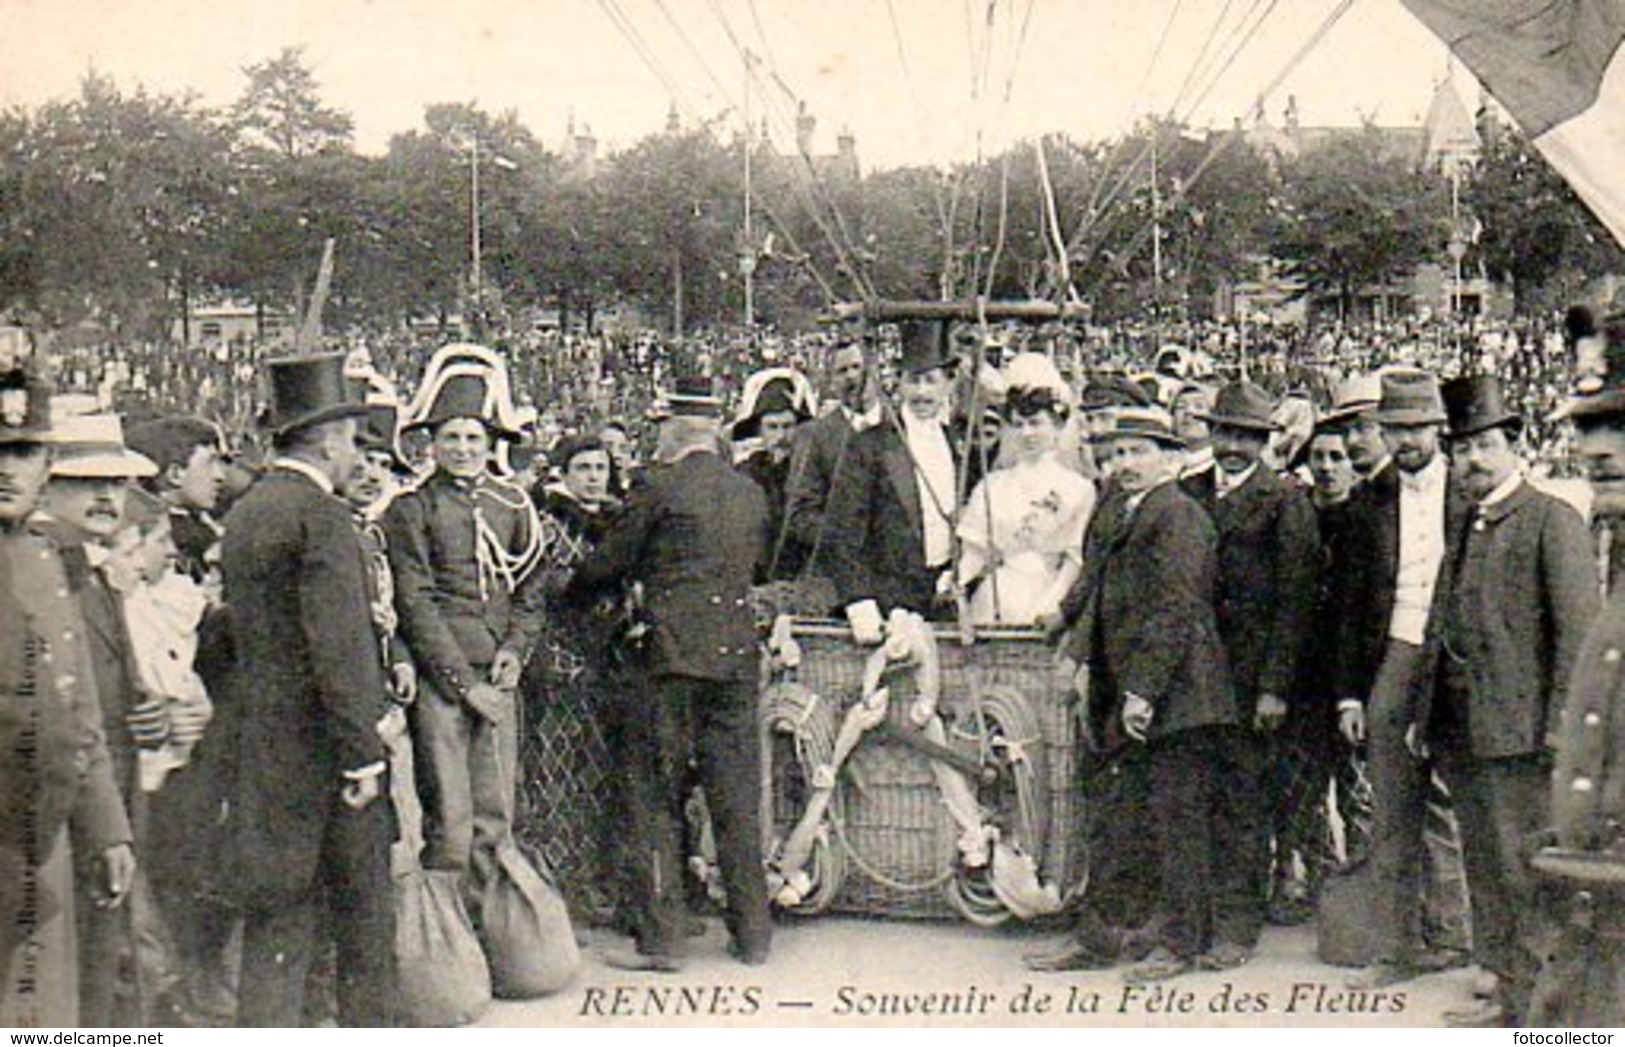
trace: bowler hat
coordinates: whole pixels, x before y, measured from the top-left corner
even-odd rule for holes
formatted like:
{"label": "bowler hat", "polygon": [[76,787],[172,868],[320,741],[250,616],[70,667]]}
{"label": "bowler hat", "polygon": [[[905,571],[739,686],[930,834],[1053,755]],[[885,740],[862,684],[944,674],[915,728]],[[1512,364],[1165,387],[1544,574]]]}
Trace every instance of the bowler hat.
{"label": "bowler hat", "polygon": [[898,323],[901,342],[901,354],[898,365],[900,371],[905,374],[912,374],[935,369],[947,369],[952,367],[955,361],[950,342],[948,324],[942,320],[905,320]]}
{"label": "bowler hat", "polygon": [[1575,356],[1570,399],[1553,415],[1554,419],[1592,417],[1625,414],[1625,314],[1616,313],[1608,316],[1599,325],[1591,311],[1582,305],[1570,309],[1565,324],[1567,337]]}
{"label": "bowler hat", "polygon": [[1377,422],[1386,425],[1407,426],[1442,424],[1447,421],[1437,378],[1429,372],[1410,369],[1396,369],[1385,372],[1381,379],[1381,394],[1376,411]]}
{"label": "bowler hat", "polygon": [[282,435],[301,428],[362,415],[366,412],[365,404],[350,397],[350,386],[344,375],[345,353],[327,353],[307,356],[275,358],[266,361],[269,370],[271,393],[270,403],[263,426],[274,435]]}
{"label": "bowler hat", "polygon": [[1212,425],[1224,426],[1228,428],[1267,432],[1277,430],[1280,426],[1272,419],[1273,407],[1269,395],[1256,384],[1243,380],[1221,386],[1214,399],[1214,406],[1210,412],[1196,412],[1196,416]]}
{"label": "bowler hat", "polygon": [[1151,402],[1144,389],[1125,376],[1114,374],[1105,374],[1090,379],[1080,397],[1080,410],[1094,411],[1120,407],[1140,407],[1149,406]]}
{"label": "bowler hat", "polygon": [[114,414],[85,414],[56,418],[48,437],[53,449],[51,476],[69,478],[144,479],[157,475],[158,467],[152,460],[126,447],[120,418]]}
{"label": "bowler hat", "polygon": [[0,445],[43,443],[49,431],[49,408],[50,390],[48,384],[31,369],[13,368],[0,373]]}
{"label": "bowler hat", "polygon": [[1521,430],[1522,418],[1505,404],[1502,384],[1497,377],[1489,375],[1459,376],[1443,384],[1441,391],[1448,419],[1447,436],[1452,439],[1462,439],[1498,427],[1507,427],[1515,433]]}
{"label": "bowler hat", "polygon": [[1129,438],[1142,438],[1149,439],[1167,446],[1182,449],[1187,446],[1186,441],[1174,433],[1171,417],[1166,410],[1156,407],[1125,407],[1116,412],[1111,429],[1096,438],[1101,441]]}

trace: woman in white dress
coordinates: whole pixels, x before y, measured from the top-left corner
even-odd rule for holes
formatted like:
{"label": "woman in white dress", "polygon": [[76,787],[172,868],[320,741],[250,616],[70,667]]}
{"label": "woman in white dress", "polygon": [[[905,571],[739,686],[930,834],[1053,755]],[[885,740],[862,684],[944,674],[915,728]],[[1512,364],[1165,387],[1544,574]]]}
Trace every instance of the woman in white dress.
{"label": "woman in white dress", "polygon": [[1082,539],[1097,497],[1092,482],[1060,462],[1056,449],[1069,412],[1067,386],[1050,359],[1036,354],[1023,354],[1011,360],[1005,371],[1007,387],[999,468],[988,474],[971,494],[963,510],[958,532],[962,545],[957,576],[962,589],[969,592],[970,619],[977,625],[1032,626],[1058,613],[1060,602],[1080,573]]}

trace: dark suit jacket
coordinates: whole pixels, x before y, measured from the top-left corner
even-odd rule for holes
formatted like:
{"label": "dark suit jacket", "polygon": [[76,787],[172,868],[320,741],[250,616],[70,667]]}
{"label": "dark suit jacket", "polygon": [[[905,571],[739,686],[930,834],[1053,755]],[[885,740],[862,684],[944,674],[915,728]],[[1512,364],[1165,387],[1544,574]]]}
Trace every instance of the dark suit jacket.
{"label": "dark suit jacket", "polygon": [[317,872],[327,821],[340,812],[343,772],[386,759],[376,726],[390,706],[369,602],[363,553],[349,506],[304,476],[273,467],[237,503],[227,517],[222,558],[226,602],[232,609],[241,678],[235,747],[236,778],[230,806],[230,854],[236,878],[228,882],[245,905],[274,907],[304,896]]}
{"label": "dark suit jacket", "polygon": [[1435,743],[1490,758],[1537,753],[1547,746],[1580,644],[1600,604],[1597,569],[1586,524],[1571,506],[1524,483],[1505,499],[1481,511],[1465,531],[1439,619],[1445,662],[1428,720]]}
{"label": "dark suit jacket", "polygon": [[1212,516],[1218,537],[1218,620],[1240,701],[1250,702],[1266,692],[1284,700],[1295,695],[1300,665],[1313,621],[1319,549],[1318,525],[1313,507],[1302,488],[1260,463],[1245,482],[1222,499],[1217,497],[1210,471],[1204,473],[1206,497],[1196,496]]}
{"label": "dark suit jacket", "polygon": [[[825,564],[842,606],[874,598],[883,614],[898,606],[925,613],[934,602],[935,592],[926,574],[922,504],[914,466],[895,415],[852,438],[844,474],[830,493],[824,533]],[[959,495],[957,484],[954,491],[936,492],[950,514]],[[950,448],[954,450],[957,477],[960,455],[950,433]]]}
{"label": "dark suit jacket", "polygon": [[[1356,488],[1347,505],[1345,547],[1337,558],[1337,574],[1332,587],[1333,605],[1339,609],[1333,687],[1337,699],[1367,701],[1386,652],[1398,572],[1399,542],[1400,484],[1396,466],[1391,463]],[[1439,605],[1439,594],[1449,591],[1450,550],[1457,548],[1469,509],[1468,500],[1453,480],[1447,481],[1445,513],[1445,555],[1434,590],[1434,619]],[[1429,677],[1420,683],[1419,698],[1431,684],[1431,670],[1437,655],[1437,649],[1423,653]]]}
{"label": "dark suit jacket", "polygon": [[652,632],[648,669],[653,674],[716,680],[753,680],[758,668],[757,638],[748,596],[754,575],[765,558],[768,542],[766,501],[759,487],[714,453],[700,452],[649,469],[645,480],[630,492],[625,510],[611,524],[602,542],[580,563],[565,590],[566,601],[584,607],[599,596],[633,582],[641,582]]}
{"label": "dark suit jacket", "polygon": [[823,572],[824,536],[827,504],[831,492],[844,476],[850,442],[856,434],[844,409],[839,407],[798,428],[794,438],[790,468],[786,485],[786,523],[789,538],[805,551],[805,569],[813,573]]}
{"label": "dark suit jacket", "polygon": [[140,699],[140,687],[120,596],[113,592],[102,575],[90,566],[83,544],[64,538],[61,545],[63,562],[71,588],[77,596],[86,627],[86,638],[101,709],[103,728],[115,777],[128,807],[139,791],[135,773],[135,746],[127,725],[127,714]]}
{"label": "dark suit jacket", "polygon": [[1174,482],[1156,486],[1124,520],[1125,499],[1117,498],[1098,509],[1086,535],[1082,582],[1087,588],[1070,652],[1091,667],[1090,720],[1098,738],[1109,747],[1123,742],[1120,715],[1126,693],[1132,692],[1150,701],[1155,709],[1149,736],[1151,741],[1190,729],[1236,723],[1237,711],[1227,658],[1219,635],[1216,610],[1217,536],[1208,514]]}

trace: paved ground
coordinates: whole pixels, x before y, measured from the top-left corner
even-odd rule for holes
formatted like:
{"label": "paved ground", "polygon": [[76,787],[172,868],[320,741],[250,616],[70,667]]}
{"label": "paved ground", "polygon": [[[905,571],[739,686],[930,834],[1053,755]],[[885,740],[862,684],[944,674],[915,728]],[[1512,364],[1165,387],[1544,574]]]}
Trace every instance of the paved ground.
{"label": "paved ground", "polygon": [[1346,990],[1347,971],[1315,960],[1313,928],[1270,929],[1254,962],[1234,972],[1193,974],[1152,990],[1126,988],[1119,973],[1029,974],[1020,963],[1021,954],[1048,947],[1054,938],[1019,929],[987,931],[960,924],[893,922],[829,917],[779,926],[771,962],[762,968],[747,968],[725,956],[725,932],[715,920],[678,975],[629,974],[606,967],[599,958],[604,947],[624,947],[624,941],[608,934],[592,934],[584,950],[584,970],[574,986],[549,1000],[495,1003],[480,1024],[490,1026],[751,1025],[1074,1025],[1437,1026],[1445,1010],[1462,1005],[1469,997],[1473,969],[1451,971],[1377,993]]}

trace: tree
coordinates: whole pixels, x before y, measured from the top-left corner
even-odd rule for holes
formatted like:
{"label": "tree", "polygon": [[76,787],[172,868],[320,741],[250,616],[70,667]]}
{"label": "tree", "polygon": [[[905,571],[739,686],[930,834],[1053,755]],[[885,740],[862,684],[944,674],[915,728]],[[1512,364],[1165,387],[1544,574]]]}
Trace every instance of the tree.
{"label": "tree", "polygon": [[1511,283],[1519,310],[1540,309],[1562,300],[1587,276],[1620,269],[1625,262],[1620,246],[1517,128],[1505,125],[1486,114],[1479,124],[1483,148],[1479,159],[1461,190],[1463,203],[1480,225],[1473,255],[1493,280]]}
{"label": "tree", "polygon": [[250,147],[268,148],[290,162],[320,152],[343,151],[351,146],[354,120],[346,113],[326,106],[320,99],[320,86],[313,73],[304,63],[302,48],[290,47],[271,58],[243,69],[248,82],[233,111],[237,127]]}
{"label": "tree", "polygon": [[1440,174],[1395,156],[1378,129],[1369,126],[1357,134],[1335,137],[1283,166],[1282,210],[1271,252],[1315,294],[1335,296],[1346,312],[1360,292],[1441,253],[1451,230],[1448,188]]}

